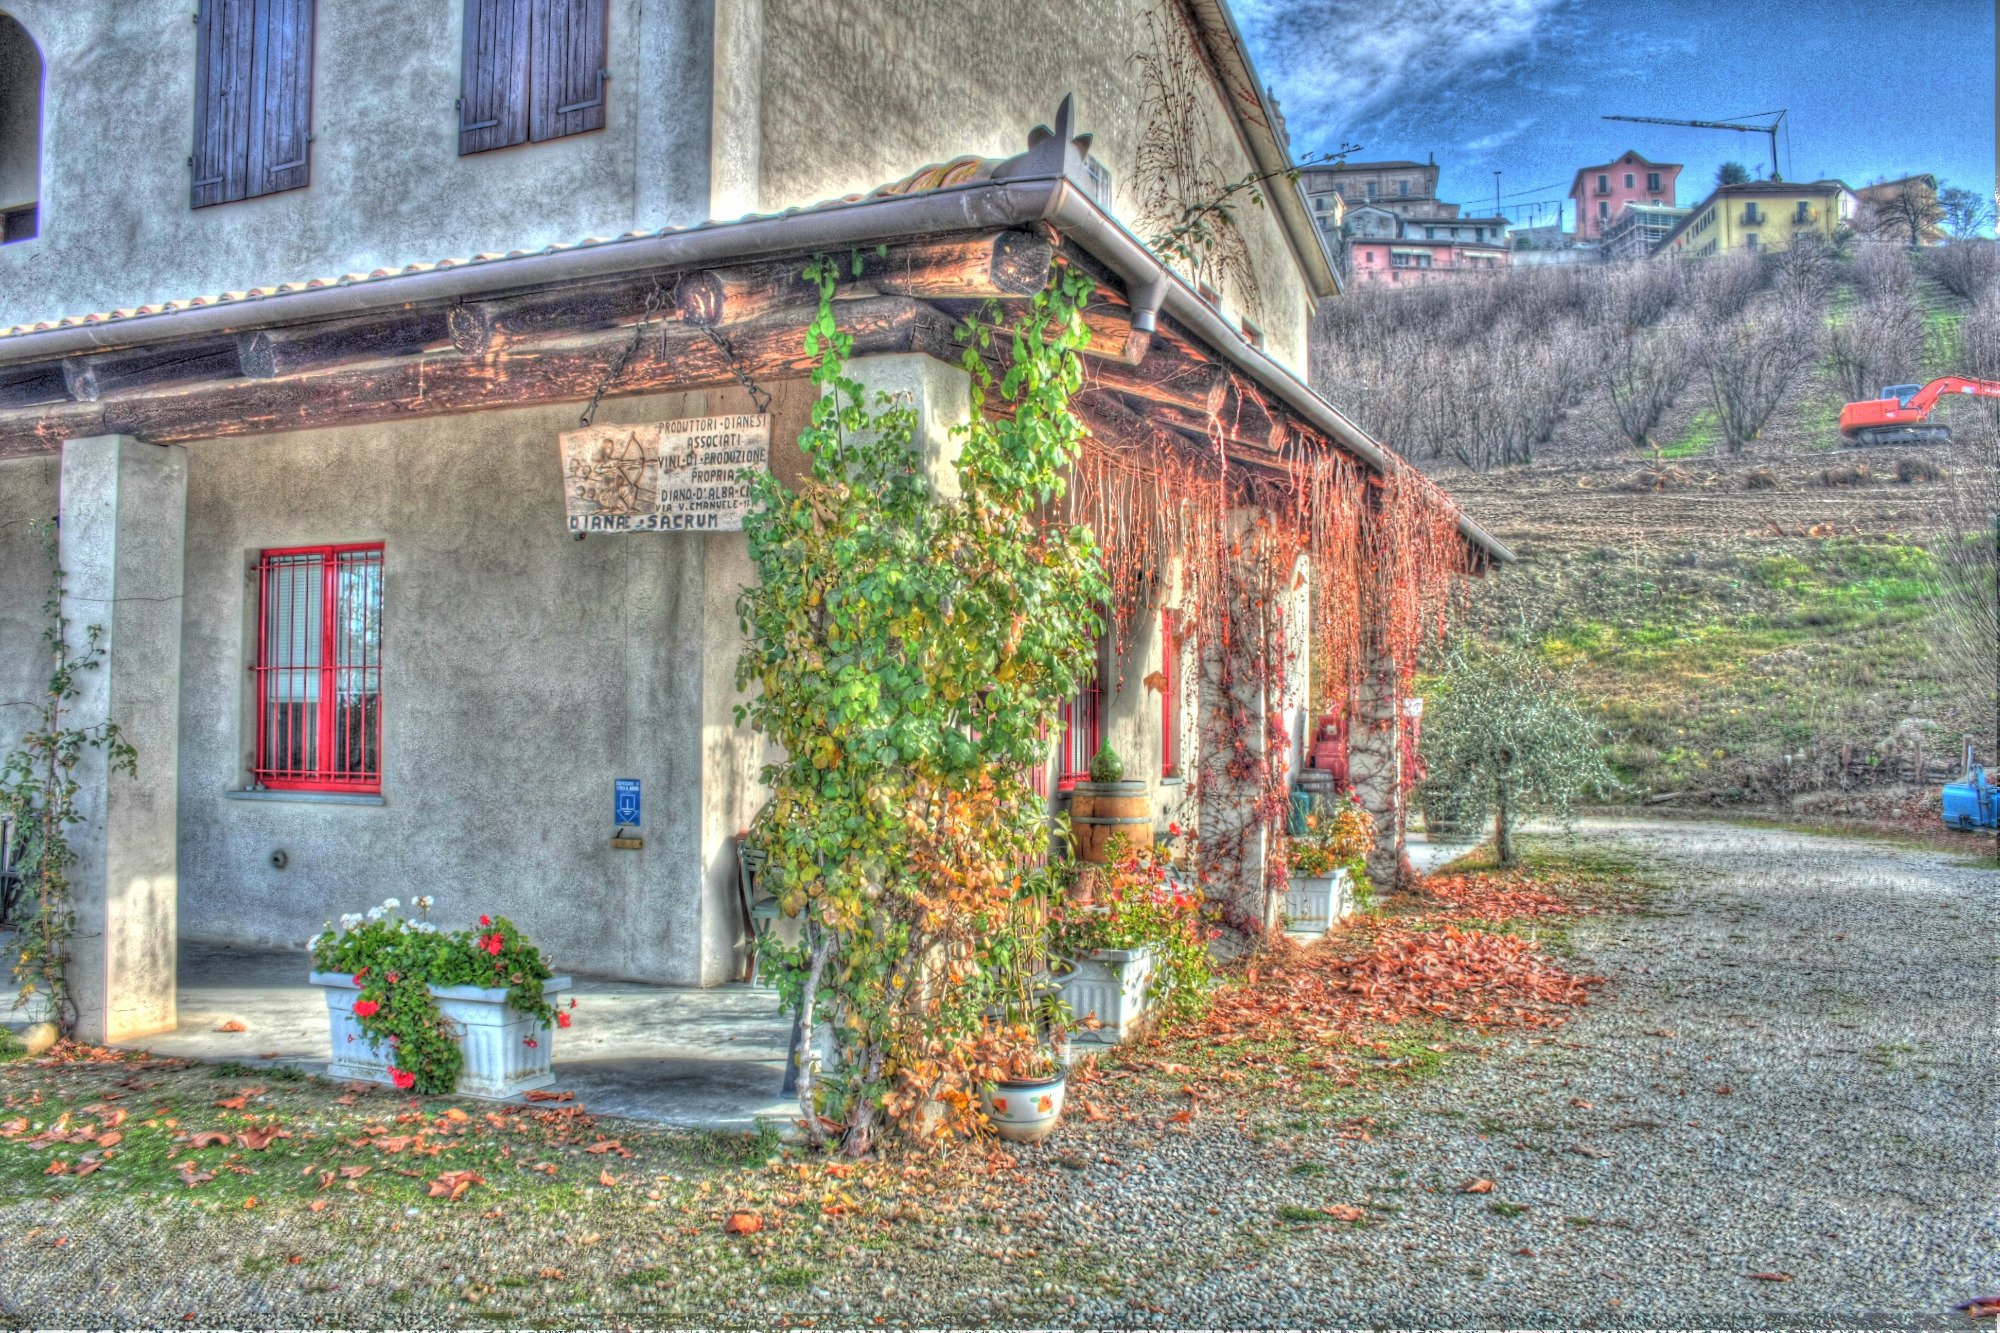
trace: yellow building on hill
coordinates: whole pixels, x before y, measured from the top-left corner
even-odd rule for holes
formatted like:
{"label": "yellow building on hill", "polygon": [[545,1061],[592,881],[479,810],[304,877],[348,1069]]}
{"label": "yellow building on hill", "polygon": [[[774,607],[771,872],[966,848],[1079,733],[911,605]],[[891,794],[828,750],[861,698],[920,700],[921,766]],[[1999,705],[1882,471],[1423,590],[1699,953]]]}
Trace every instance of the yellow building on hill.
{"label": "yellow building on hill", "polygon": [[1655,256],[1695,258],[1724,253],[1787,249],[1798,234],[1810,232],[1829,239],[1842,222],[1840,200],[1845,187],[1838,181],[1810,182],[1759,181],[1720,186],[1685,216],[1654,252]]}

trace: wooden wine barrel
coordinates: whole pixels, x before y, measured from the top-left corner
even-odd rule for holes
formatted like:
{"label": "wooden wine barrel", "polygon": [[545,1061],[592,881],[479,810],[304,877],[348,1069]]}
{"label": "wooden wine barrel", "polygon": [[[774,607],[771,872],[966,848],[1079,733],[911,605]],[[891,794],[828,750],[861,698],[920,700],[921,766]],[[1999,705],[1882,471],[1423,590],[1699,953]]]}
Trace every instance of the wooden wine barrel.
{"label": "wooden wine barrel", "polygon": [[1151,843],[1153,820],[1146,783],[1137,779],[1108,783],[1078,782],[1072,792],[1071,825],[1078,860],[1096,864],[1107,864],[1111,840],[1120,832],[1135,846]]}

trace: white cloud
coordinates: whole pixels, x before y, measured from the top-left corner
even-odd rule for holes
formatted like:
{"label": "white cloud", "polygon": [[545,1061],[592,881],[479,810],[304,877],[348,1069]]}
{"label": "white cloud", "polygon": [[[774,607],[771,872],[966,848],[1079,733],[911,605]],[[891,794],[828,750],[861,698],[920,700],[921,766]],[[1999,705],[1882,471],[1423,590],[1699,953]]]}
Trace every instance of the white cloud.
{"label": "white cloud", "polygon": [[1474,153],[1483,152],[1503,145],[1517,138],[1535,123],[1535,118],[1530,116],[1520,118],[1504,128],[1468,141],[1463,145],[1466,150]]}
{"label": "white cloud", "polygon": [[1341,134],[1385,111],[1401,99],[1428,97],[1447,92],[1456,81],[1490,70],[1529,45],[1566,0],[1274,0],[1237,0],[1235,10],[1262,76],[1274,86],[1299,149],[1333,145]]}

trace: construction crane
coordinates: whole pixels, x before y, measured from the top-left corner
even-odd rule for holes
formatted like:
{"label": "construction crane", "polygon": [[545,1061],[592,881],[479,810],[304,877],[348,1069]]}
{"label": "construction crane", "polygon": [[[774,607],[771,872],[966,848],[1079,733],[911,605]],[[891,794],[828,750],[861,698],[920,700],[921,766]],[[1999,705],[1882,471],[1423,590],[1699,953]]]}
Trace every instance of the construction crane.
{"label": "construction crane", "polygon": [[1769,125],[1741,123],[1741,119],[1734,121],[1715,121],[1620,115],[1607,115],[1600,117],[1608,120],[1674,126],[1764,133],[1768,136],[1771,159],[1771,181],[1781,180],[1778,156],[1778,133],[1784,122],[1786,111],[1781,109],[1774,112],[1751,113],[1755,116],[1776,116]]}

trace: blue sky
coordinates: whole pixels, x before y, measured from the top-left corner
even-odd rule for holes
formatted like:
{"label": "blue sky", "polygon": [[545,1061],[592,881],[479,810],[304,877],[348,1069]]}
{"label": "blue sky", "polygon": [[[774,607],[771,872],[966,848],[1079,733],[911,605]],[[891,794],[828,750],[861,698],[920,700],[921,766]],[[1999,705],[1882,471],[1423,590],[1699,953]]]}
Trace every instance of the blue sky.
{"label": "blue sky", "polygon": [[1780,162],[1788,179],[1838,177],[1854,185],[1926,170],[1992,198],[1995,167],[1994,0],[1521,0],[1235,0],[1233,7],[1260,70],[1281,101],[1296,156],[1359,141],[1357,160],[1436,157],[1442,169],[1440,195],[1491,212],[1496,168],[1510,218],[1531,221],[1512,206],[1563,197],[1574,171],[1633,148],[1651,159],[1684,163],[1679,203],[1697,203],[1726,159],[1768,168],[1765,136],[1601,121],[1606,113],[1717,120],[1785,107],[1790,140],[1780,139]]}

